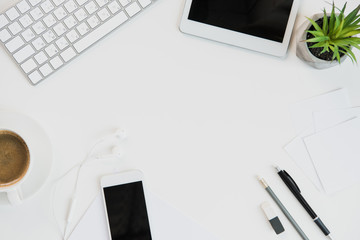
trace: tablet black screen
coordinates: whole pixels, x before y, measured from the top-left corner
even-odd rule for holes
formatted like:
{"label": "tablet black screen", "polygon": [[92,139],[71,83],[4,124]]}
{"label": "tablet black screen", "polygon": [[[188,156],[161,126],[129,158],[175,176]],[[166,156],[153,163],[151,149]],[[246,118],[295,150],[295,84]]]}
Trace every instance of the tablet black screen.
{"label": "tablet black screen", "polygon": [[279,42],[282,42],[293,2],[293,0],[193,0],[192,3],[189,14],[188,19],[199,22],[239,32],[267,39]]}

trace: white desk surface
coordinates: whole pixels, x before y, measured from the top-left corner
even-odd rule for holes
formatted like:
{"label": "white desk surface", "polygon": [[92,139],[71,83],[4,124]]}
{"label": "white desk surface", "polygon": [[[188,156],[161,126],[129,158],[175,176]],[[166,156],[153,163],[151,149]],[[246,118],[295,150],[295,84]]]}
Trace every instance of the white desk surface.
{"label": "white desk surface", "polygon": [[[61,239],[51,208],[51,192],[54,180],[83,159],[94,142],[117,127],[124,127],[130,136],[124,145],[125,157],[115,168],[122,170],[137,168],[144,171],[148,187],[152,192],[196,221],[222,240],[257,239],[278,239],[266,221],[259,205],[264,201],[269,201],[279,214],[286,229],[286,239],[301,239],[256,179],[256,174],[261,174],[268,181],[311,240],[326,239],[304,210],[291,194],[272,168],[272,164],[278,164],[290,172],[299,184],[305,197],[332,232],[335,240],[359,240],[360,210],[360,185],[355,186],[331,196],[320,193],[282,148],[296,135],[289,114],[289,107],[298,101],[342,87],[347,87],[354,106],[360,106],[360,68],[347,60],[342,66],[326,70],[316,70],[307,66],[296,57],[294,40],[292,41],[286,58],[282,59],[186,35],[178,31],[184,0],[159,0],[152,7],[107,37],[57,73],[36,87],[31,86],[4,50],[0,47],[0,109],[15,110],[25,113],[37,120],[47,132],[52,142],[54,153],[54,163],[52,173],[40,192],[19,207],[0,206],[0,240],[36,239],[40,240]],[[114,167],[108,164],[101,167],[89,166],[81,177],[80,207],[85,208],[96,191],[98,179],[104,172]],[[304,21],[304,17],[320,11],[327,3],[319,0],[303,0],[298,15],[296,26]],[[69,199],[66,194],[73,185],[73,178],[66,187],[58,189],[55,206],[55,214],[61,221]],[[0,4],[0,9],[4,10],[15,1],[3,0]],[[80,218],[82,211],[78,210],[74,219]],[[355,2],[349,2],[349,8],[355,6]],[[345,1],[338,0],[339,7]]]}

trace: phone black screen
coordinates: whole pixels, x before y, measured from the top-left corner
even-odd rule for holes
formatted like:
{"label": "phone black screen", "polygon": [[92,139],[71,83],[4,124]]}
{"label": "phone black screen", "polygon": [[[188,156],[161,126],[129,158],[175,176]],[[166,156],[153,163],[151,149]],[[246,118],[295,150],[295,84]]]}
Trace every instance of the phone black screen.
{"label": "phone black screen", "polygon": [[108,218],[112,240],[152,240],[145,199],[142,181],[103,188]]}
{"label": "phone black screen", "polygon": [[288,20],[293,2],[293,0],[193,0],[191,6],[188,19],[199,22],[239,32],[279,42],[282,42],[285,33]]}

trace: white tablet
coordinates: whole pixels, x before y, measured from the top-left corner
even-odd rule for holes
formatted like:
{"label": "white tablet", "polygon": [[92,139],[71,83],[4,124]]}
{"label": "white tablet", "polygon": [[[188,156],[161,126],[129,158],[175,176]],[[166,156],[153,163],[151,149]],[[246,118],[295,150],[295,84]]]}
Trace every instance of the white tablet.
{"label": "white tablet", "polygon": [[253,50],[281,57],[285,55],[288,47],[300,0],[186,0],[186,3],[180,25],[180,30],[185,33]]}

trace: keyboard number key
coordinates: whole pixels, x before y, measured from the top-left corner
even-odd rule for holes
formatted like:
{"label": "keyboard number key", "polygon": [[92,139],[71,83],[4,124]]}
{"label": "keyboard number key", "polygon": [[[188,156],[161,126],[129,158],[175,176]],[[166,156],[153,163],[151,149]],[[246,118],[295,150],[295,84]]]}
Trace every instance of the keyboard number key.
{"label": "keyboard number key", "polygon": [[121,8],[121,6],[115,1],[111,2],[108,6],[108,7],[112,14],[114,14],[120,10]]}
{"label": "keyboard number key", "polygon": [[37,67],[37,65],[33,59],[31,58],[25,62],[22,65],[21,63],[21,68],[23,69],[26,74],[27,74],[33,70]]}
{"label": "keyboard number key", "polygon": [[34,6],[41,2],[41,0],[29,0],[30,4],[33,6]]}

